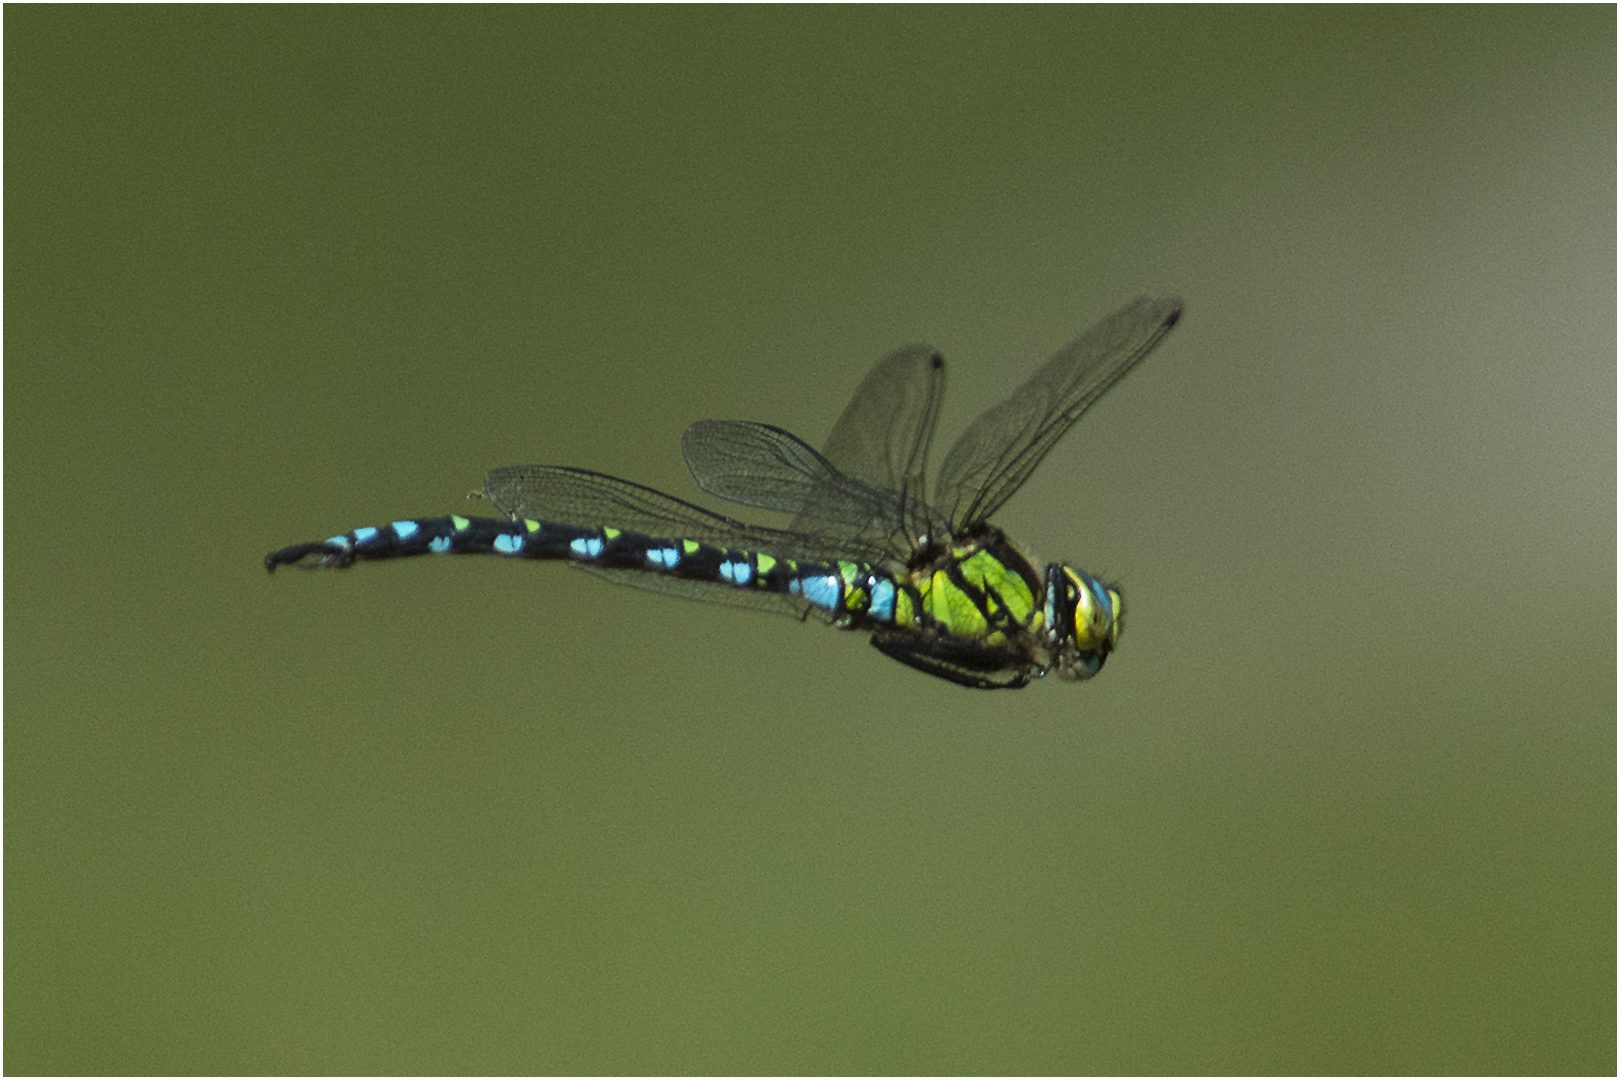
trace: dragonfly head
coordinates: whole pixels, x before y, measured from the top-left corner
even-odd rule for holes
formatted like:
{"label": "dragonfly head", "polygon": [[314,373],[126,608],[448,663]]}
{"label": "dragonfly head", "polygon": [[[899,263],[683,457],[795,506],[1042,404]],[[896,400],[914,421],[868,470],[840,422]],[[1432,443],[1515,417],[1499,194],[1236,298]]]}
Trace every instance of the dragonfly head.
{"label": "dragonfly head", "polygon": [[1046,622],[1056,656],[1055,665],[1059,677],[1071,681],[1087,679],[1097,674],[1118,640],[1122,613],[1122,597],[1116,587],[1106,585],[1082,571],[1054,562],[1046,569]]}

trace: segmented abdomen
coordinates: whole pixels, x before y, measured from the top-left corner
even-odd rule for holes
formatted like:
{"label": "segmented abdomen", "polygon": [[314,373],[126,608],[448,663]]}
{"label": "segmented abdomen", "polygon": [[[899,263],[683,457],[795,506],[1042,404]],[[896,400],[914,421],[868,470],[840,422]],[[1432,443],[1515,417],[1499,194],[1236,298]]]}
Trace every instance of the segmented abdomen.
{"label": "segmented abdomen", "polygon": [[366,527],[319,542],[292,546],[266,556],[267,570],[286,565],[333,569],[345,569],[358,560],[382,560],[430,554],[491,554],[514,558],[561,560],[601,570],[633,571],[795,597],[825,617],[847,628],[914,625],[917,608],[916,594],[869,565],[856,562],[818,562],[779,559],[767,553],[726,548],[685,539],[650,537],[609,527],[578,527],[525,519],[516,520],[455,516],[441,518],[400,520],[383,527]]}

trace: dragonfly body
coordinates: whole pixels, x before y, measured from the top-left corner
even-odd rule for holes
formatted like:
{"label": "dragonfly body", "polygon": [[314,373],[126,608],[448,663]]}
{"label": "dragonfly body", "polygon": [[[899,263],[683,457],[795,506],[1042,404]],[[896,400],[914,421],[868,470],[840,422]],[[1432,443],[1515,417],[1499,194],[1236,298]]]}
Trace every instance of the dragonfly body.
{"label": "dragonfly body", "polygon": [[952,682],[975,688],[1014,688],[1053,671],[1069,681],[1094,676],[1118,640],[1122,603],[1118,590],[1059,562],[1039,569],[986,519],[1019,487],[1061,434],[1121,375],[1150,350],[1180,315],[1179,299],[1140,298],[1071,343],[1010,398],[982,414],[946,457],[931,503],[924,498],[927,451],[943,390],[944,361],[921,346],[889,354],[870,372],[821,453],[771,425],[731,421],[694,423],[682,440],[686,459],[701,487],[736,503],[794,515],[786,529],[750,525],[632,482],[584,470],[552,466],[516,466],[490,471],[483,492],[504,518],[460,516],[402,520],[272,552],[264,564],[343,569],[357,562],[444,553],[562,561],[626,585],[699,599],[782,611],[867,633],[885,655]]}

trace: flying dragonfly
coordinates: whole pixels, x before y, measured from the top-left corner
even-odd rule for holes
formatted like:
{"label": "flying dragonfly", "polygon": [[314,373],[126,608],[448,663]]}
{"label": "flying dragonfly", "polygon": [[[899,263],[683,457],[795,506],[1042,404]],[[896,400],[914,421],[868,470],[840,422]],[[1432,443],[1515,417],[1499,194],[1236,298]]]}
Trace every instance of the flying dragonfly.
{"label": "flying dragonfly", "polygon": [[1181,316],[1180,298],[1143,296],[1131,301],[1064,346],[1007,399],[984,410],[947,452],[928,496],[927,461],[944,392],[945,364],[939,353],[925,345],[902,348],[881,358],[862,382],[820,451],[780,427],[754,422],[704,420],[689,426],[681,440],[685,461],[701,489],[730,503],[791,516],[786,528],[750,525],[631,481],[577,468],[541,465],[499,467],[487,473],[481,493],[503,516],[404,519],[278,550],[265,557],[266,568],[346,569],[356,562],[433,554],[479,554],[566,562],[620,584],[695,599],[784,612],[868,634],[878,651],[916,669],[972,689],[1018,688],[1053,671],[1067,681],[1095,676],[1119,640],[1123,603],[1119,588],[1060,562],[1039,568],[990,521],[1086,410],[1159,343]]}

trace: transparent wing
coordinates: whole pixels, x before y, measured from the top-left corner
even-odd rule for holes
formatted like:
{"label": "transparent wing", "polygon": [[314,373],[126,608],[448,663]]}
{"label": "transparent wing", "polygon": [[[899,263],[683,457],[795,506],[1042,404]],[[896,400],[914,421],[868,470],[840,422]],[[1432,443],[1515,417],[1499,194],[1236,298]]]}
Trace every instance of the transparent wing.
{"label": "transparent wing", "polygon": [[736,503],[794,515],[789,530],[859,547],[877,545],[885,554],[906,557],[916,537],[945,531],[949,523],[925,504],[927,456],[944,391],[944,361],[931,347],[917,345],[890,352],[877,362],[857,389],[820,454],[794,435],[774,426],[740,421],[705,421],[692,425],[683,436],[683,452],[695,479],[705,491]]}
{"label": "transparent wing", "polygon": [[686,537],[703,542],[726,544],[746,525],[647,487],[611,476],[580,469],[556,466],[514,466],[494,469],[486,474],[483,494],[505,515],[514,519],[527,518],[586,528],[611,526],[652,536]]}
{"label": "transparent wing", "polygon": [[943,358],[929,346],[914,345],[891,352],[879,360],[860,384],[823,447],[823,455],[841,474],[898,494],[902,511],[919,511],[925,506],[927,456],[944,395],[945,367]]}
{"label": "transparent wing", "polygon": [[1180,298],[1143,296],[1110,315],[1066,345],[1004,402],[985,411],[972,423],[947,454],[936,483],[934,505],[958,530],[982,521],[1002,506],[1025,482],[1053,446],[1101,395],[1155,347],[1177,320],[1183,307]]}
{"label": "transparent wing", "polygon": [[793,531],[816,534],[830,544],[891,543],[903,515],[901,498],[894,492],[846,475],[810,446],[782,428],[750,422],[708,420],[692,424],[682,436],[683,455],[697,483],[706,492],[735,503],[795,516]]}
{"label": "transparent wing", "polygon": [[530,465],[498,468],[487,472],[483,494],[505,515],[588,528],[608,526],[653,537],[682,538],[715,545],[768,553],[780,558],[819,560],[860,557],[867,553],[846,551],[845,546],[816,534],[803,534],[743,523],[642,485],[600,473],[567,467]]}

